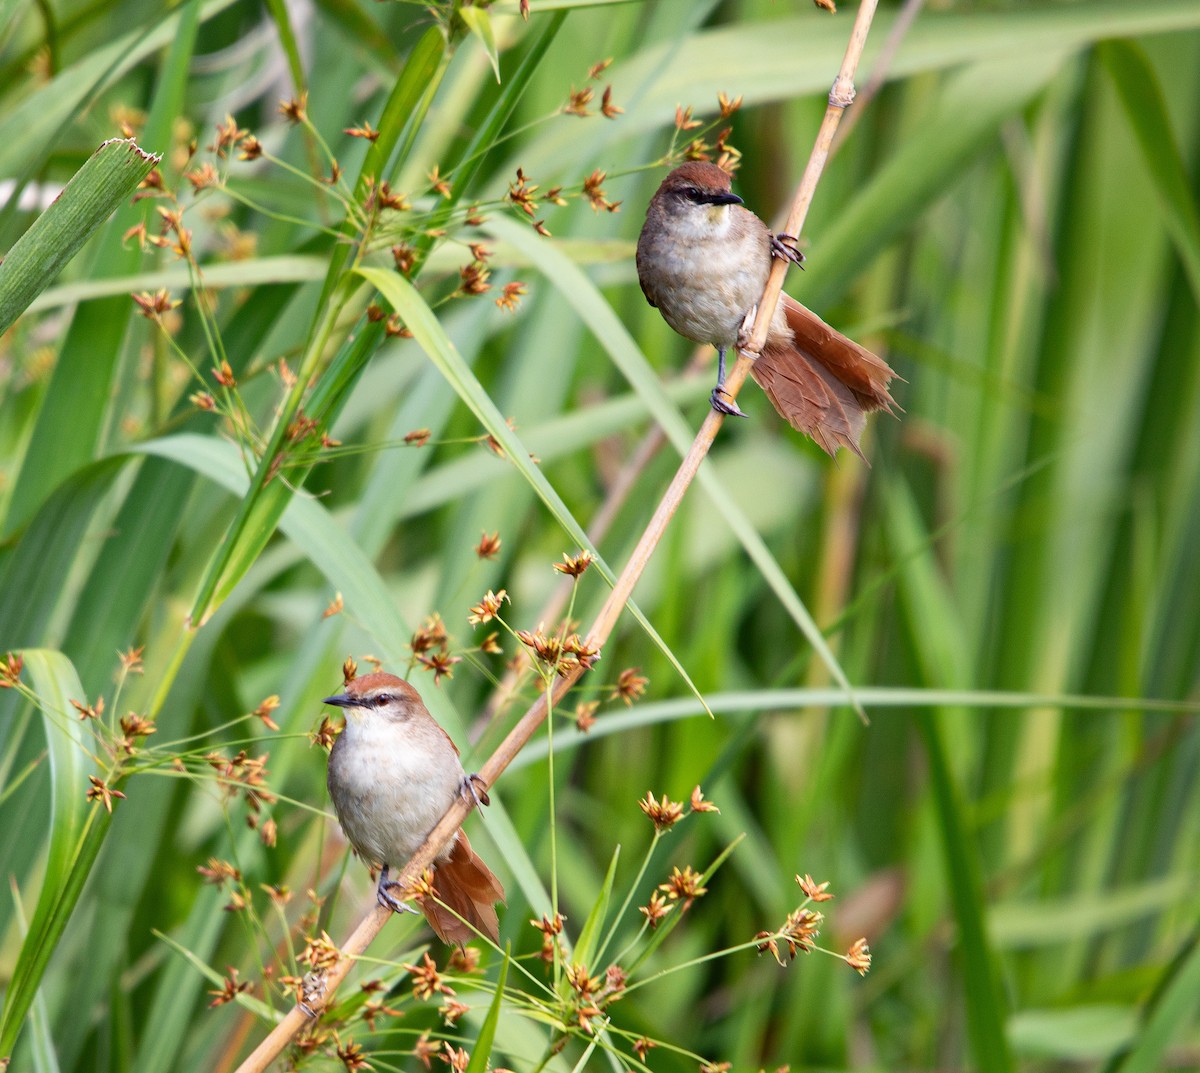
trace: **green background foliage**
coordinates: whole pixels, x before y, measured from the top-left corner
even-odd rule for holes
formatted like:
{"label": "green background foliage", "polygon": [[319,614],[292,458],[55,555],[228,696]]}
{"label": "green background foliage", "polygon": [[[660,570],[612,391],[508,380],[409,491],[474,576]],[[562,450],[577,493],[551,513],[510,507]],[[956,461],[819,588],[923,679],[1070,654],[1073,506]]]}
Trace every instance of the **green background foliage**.
{"label": "green background foliage", "polygon": [[[482,653],[466,614],[488,588],[507,589],[506,622],[533,631],[563,581],[550,565],[591,539],[603,560],[578,582],[570,615],[585,631],[703,417],[711,372],[642,300],[631,259],[643,208],[663,174],[679,105],[710,121],[720,92],[745,98],[729,139],[743,155],[735,187],[764,219],[781,218],[802,172],[854,14],[766,0],[532,0],[528,23],[511,0],[484,6],[337,1],[0,3],[0,250],[28,232],[42,254],[0,274],[0,303],[32,304],[0,341],[0,652],[25,652],[21,689],[0,689],[1,1055],[34,1070],[232,1069],[269,1029],[307,936],[345,938],[371,900],[367,870],[348,858],[328,805],[316,731],[346,655],[407,672],[472,765],[486,757],[538,688],[496,694],[518,642],[502,631],[500,656]],[[338,1032],[297,1062],[320,1069],[353,1064],[352,1042],[376,1069],[423,1068],[412,1052],[423,1031],[508,1069],[642,1068],[631,1042],[650,1037],[649,1069],[812,1069],[1155,1070],[1196,1065],[1200,625],[1200,3],[1183,0],[963,3],[927,4],[889,59],[880,59],[899,9],[879,13],[857,83],[863,94],[819,188],[788,290],[896,367],[901,420],[874,419],[860,461],[832,462],[781,424],[753,387],[740,398],[751,420],[726,425],[594,671],[500,781],[470,837],[509,889],[498,953],[453,986],[470,1011],[449,1029],[408,976],[428,940],[415,918],[391,919],[326,1022]],[[529,923],[559,907],[566,940],[594,976],[616,963],[632,974],[606,1031],[559,1036],[572,996]],[[875,959],[866,978],[818,950],[783,968],[753,946],[801,902],[794,874],[832,883],[819,945],[837,954],[865,935]],[[137,198],[84,164],[125,119],[177,198]],[[637,911],[674,867],[710,871],[700,899],[652,934]],[[637,806],[648,790],[684,802],[698,783],[719,807],[658,836]],[[30,232],[37,211],[80,169],[93,210]],[[435,614],[445,623],[452,678],[413,665],[412,635]],[[811,615],[871,719],[863,726],[803,632]],[[184,208],[193,263],[137,238],[165,233],[159,208]],[[261,161],[210,150],[228,114],[267,149]],[[490,291],[461,296],[470,241],[487,244]],[[163,289],[183,304],[147,320],[128,295]],[[520,169],[538,189],[532,218],[505,200]],[[381,293],[414,337],[395,336],[367,307]],[[365,208],[384,180],[408,207],[373,217]],[[631,706],[612,694],[628,667],[650,680]],[[597,211],[580,190],[596,170],[615,212]],[[305,91],[308,125],[288,124],[277,105]],[[241,874],[219,888],[197,871],[215,857]],[[576,702],[600,701],[590,732],[576,729]],[[393,271],[395,244],[409,246],[411,284]],[[524,286],[517,310],[497,307],[506,283]],[[502,538],[494,559],[476,554],[482,532]],[[253,986],[209,1010],[227,980]],[[118,654],[140,648],[144,667],[124,672]],[[274,728],[251,713],[275,693]],[[361,1017],[379,999],[405,1016]],[[586,117],[562,111],[587,86]],[[598,113],[605,87],[621,114]]]}

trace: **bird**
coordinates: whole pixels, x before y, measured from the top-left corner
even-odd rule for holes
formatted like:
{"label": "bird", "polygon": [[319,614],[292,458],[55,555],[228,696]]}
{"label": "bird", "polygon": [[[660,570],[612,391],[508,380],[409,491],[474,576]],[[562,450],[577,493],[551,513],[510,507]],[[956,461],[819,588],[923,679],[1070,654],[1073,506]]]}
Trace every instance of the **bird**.
{"label": "bird", "polygon": [[[376,892],[378,903],[394,911],[415,911],[391,893],[390,869],[403,867],[459,796],[478,805],[490,802],[480,777],[465,774],[456,746],[431,715],[413,686],[395,675],[381,671],[350,679],[342,693],[324,698],[323,703],[343,708],[347,720],[328,757],[327,785],[341,828],[363,861],[381,866]],[[499,933],[495,903],[505,901],[502,884],[474,851],[461,828],[435,854],[434,894],[422,899],[423,912],[434,931],[447,945],[462,944],[481,933],[495,943]]]}
{"label": "bird", "polygon": [[[667,175],[650,201],[635,253],[639,282],[648,303],[658,309],[670,327],[687,339],[718,348],[718,379],[709,401],[714,409],[727,415],[746,416],[724,392],[726,350],[743,342],[764,291],[774,256],[800,263],[804,260],[792,236],[774,235],[731,189],[730,175],[713,163],[695,161],[681,164]],[[793,427],[806,434],[832,457],[843,446],[862,456],[860,441],[868,412],[896,410],[887,385],[896,374],[883,360],[841,333],[787,294],[781,294],[763,347],[750,371],[780,414]]]}

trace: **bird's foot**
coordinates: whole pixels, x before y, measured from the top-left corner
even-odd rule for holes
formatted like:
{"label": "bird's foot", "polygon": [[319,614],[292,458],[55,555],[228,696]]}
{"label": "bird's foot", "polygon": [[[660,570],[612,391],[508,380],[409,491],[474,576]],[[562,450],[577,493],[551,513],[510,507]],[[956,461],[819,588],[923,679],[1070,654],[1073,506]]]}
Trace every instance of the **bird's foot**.
{"label": "bird's foot", "polygon": [[487,785],[481,776],[476,773],[472,773],[464,776],[460,789],[460,793],[463,798],[473,801],[476,808],[480,808],[491,803],[487,790]]}
{"label": "bird's foot", "polygon": [[399,888],[401,884],[388,878],[389,869],[385,866],[381,872],[377,888],[377,900],[380,905],[396,913],[407,912],[419,915],[419,911],[406,902],[400,901],[390,893],[389,888]]}
{"label": "bird's foot", "polygon": [[727,393],[722,385],[717,385],[713,390],[710,396],[710,404],[713,410],[729,416],[748,417],[737,405],[735,399]]}
{"label": "bird's foot", "polygon": [[786,233],[780,233],[771,236],[770,245],[772,256],[788,261],[803,269],[803,263],[806,255],[799,249],[799,241],[797,237]]}

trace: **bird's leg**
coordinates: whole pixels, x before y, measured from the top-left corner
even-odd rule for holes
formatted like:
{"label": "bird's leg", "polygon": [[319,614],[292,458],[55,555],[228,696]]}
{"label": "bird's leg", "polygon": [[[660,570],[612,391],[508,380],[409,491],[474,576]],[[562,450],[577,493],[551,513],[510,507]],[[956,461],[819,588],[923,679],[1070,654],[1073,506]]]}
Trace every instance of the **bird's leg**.
{"label": "bird's leg", "polygon": [[388,866],[384,865],[381,871],[377,887],[377,900],[380,905],[395,912],[409,912],[419,915],[418,911],[406,902],[401,902],[389,892],[388,887],[400,887],[399,883],[388,880],[389,870]]}
{"label": "bird's leg", "polygon": [[785,233],[770,236],[770,247],[772,256],[791,262],[802,269],[805,256],[799,248],[799,242],[798,237]]}
{"label": "bird's leg", "polygon": [[725,372],[725,354],[727,349],[723,346],[718,346],[718,376],[716,385],[710,395],[710,404],[713,410],[726,415],[748,417],[737,405],[735,400],[724,391]]}
{"label": "bird's leg", "polygon": [[471,800],[477,809],[490,804],[490,800],[485,783],[481,776],[476,773],[472,773],[464,776],[460,789],[460,795],[466,800]]}

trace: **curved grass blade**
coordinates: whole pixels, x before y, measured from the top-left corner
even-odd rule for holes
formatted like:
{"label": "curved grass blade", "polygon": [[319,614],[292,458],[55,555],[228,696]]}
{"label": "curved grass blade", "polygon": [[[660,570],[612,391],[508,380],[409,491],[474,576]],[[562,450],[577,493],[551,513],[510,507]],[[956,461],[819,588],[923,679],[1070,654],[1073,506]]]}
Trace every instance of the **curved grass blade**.
{"label": "curved grass blade", "polygon": [[1141,1026],[1131,1046],[1106,1067],[1105,1073],[1154,1073],[1165,1068],[1167,1050],[1173,1039],[1194,1025],[1195,1013],[1200,996],[1200,933],[1194,932],[1163,975],[1157,988],[1147,1005]]}
{"label": "curved grass blade", "polygon": [[[397,273],[362,266],[357,271],[383,295],[401,317],[413,336],[455,391],[504,451],[507,459],[534,490],[563,529],[580,547],[588,549],[594,557],[594,566],[611,587],[615,581],[615,575],[593,546],[582,528],[532,459],[528,450],[506,423],[503,416],[459,354],[440,322],[413,284]],[[626,606],[694,694],[701,697],[689,675],[634,602],[630,600]]]}
{"label": "curved grass blade", "polygon": [[43,975],[75,907],[110,824],[111,816],[99,802],[87,802],[88,776],[96,773],[82,723],[72,713],[70,699],[84,697],[83,688],[72,664],[61,652],[32,648],[23,652],[26,669],[43,718],[49,758],[51,801],[48,846],[45,869],[37,904],[6,990],[3,1012],[0,1016],[0,1055],[10,1055],[25,1019],[35,999]]}
{"label": "curved grass blade", "polygon": [[510,959],[510,951],[506,948],[495,987],[495,992],[487,1014],[481,1026],[473,1047],[471,1057],[466,1069],[466,1073],[485,1073],[490,1067],[489,1061],[502,1009],[503,999]]}
{"label": "curved grass blade", "polygon": [[1159,197],[1165,226],[1174,243],[1196,301],[1200,303],[1200,219],[1179,146],[1174,135],[1159,79],[1143,48],[1137,43],[1126,41],[1107,41],[1098,45],[1097,54],[1113,81],[1126,116],[1144,156],[1148,173]]}

